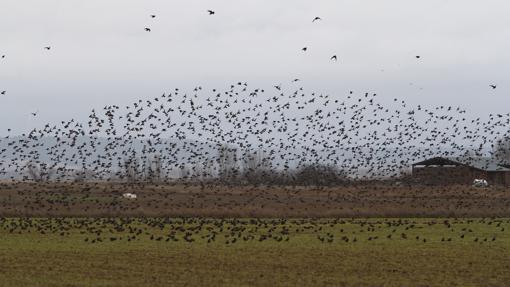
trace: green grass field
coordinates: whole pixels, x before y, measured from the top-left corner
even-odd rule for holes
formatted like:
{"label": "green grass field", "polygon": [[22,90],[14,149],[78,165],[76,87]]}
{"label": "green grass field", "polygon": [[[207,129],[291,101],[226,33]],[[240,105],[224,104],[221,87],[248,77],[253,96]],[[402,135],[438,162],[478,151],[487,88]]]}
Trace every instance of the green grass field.
{"label": "green grass field", "polygon": [[9,219],[0,219],[0,286],[507,286],[510,281],[510,219],[240,219],[166,219],[162,218],[142,219],[71,219]]}

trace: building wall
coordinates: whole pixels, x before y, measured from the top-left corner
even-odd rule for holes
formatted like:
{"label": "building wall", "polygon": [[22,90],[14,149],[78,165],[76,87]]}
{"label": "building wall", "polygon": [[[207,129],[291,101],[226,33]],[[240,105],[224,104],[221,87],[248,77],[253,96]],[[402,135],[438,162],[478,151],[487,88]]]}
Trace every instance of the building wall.
{"label": "building wall", "polygon": [[413,178],[419,182],[425,184],[472,184],[474,179],[485,179],[490,181],[489,177],[487,172],[478,170],[467,166],[427,166],[423,167],[413,167]]}
{"label": "building wall", "polygon": [[504,184],[505,180],[505,174],[501,172],[489,172],[489,184],[495,184],[499,185],[500,184]]}
{"label": "building wall", "polygon": [[489,172],[483,171],[466,166],[453,166],[449,167],[443,166],[427,166],[423,167],[414,167],[413,172],[413,178],[420,183],[429,184],[472,184],[474,179],[483,179],[487,180],[489,184],[502,185],[510,186],[510,172],[506,171],[499,171]]}
{"label": "building wall", "polygon": [[508,171],[495,171],[489,173],[489,177],[491,182],[488,183],[493,184],[501,185],[510,186],[510,172]]}

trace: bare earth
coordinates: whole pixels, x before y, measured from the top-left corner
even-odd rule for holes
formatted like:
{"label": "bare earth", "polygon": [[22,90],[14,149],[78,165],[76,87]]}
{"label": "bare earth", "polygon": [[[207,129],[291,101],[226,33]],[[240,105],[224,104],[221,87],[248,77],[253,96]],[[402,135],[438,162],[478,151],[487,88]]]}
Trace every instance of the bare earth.
{"label": "bare earth", "polygon": [[[137,185],[94,183],[79,184],[63,183],[40,184],[32,183],[10,183],[2,182],[0,186],[0,216],[9,217],[45,217],[68,216],[84,217],[137,216],[189,216],[214,217],[380,217],[510,217],[510,188],[496,187],[481,189],[468,186],[446,186],[442,187],[420,186],[396,186],[392,184],[372,183],[326,188],[302,187],[257,187],[239,186],[233,187],[213,185],[209,186],[186,185]],[[135,193],[138,198],[134,200],[121,198],[124,192]]]}

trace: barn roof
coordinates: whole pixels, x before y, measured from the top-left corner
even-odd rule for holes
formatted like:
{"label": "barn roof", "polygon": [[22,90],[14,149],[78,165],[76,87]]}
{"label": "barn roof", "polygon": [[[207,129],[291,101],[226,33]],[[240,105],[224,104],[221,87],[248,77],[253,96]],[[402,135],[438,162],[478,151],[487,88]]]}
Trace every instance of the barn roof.
{"label": "barn roof", "polygon": [[441,166],[446,165],[452,165],[457,166],[461,165],[468,166],[481,170],[488,171],[510,171],[509,165],[506,165],[500,161],[492,158],[486,157],[435,157],[420,162],[414,163],[413,166],[420,165],[430,166],[431,165],[437,165]]}

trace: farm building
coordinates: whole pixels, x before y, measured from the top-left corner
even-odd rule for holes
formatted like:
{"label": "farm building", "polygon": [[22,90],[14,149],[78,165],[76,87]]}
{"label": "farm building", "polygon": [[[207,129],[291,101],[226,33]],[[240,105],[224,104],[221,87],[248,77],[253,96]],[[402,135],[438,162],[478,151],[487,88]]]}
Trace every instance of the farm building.
{"label": "farm building", "polygon": [[414,180],[428,184],[472,184],[475,179],[486,179],[490,185],[510,185],[510,166],[504,164],[494,159],[482,157],[468,157],[464,158],[454,157],[436,157],[412,164],[412,176]]}

